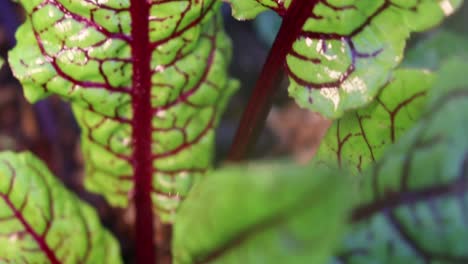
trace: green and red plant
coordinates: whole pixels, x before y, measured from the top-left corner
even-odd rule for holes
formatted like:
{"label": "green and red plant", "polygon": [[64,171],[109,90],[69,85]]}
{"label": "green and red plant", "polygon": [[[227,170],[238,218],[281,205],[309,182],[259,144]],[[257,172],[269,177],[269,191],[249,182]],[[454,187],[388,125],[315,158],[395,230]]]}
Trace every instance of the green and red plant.
{"label": "green and red plant", "polygon": [[[81,141],[86,170],[85,188],[104,196],[111,205],[121,207],[135,206],[136,262],[141,263],[167,262],[182,263],[326,263],[468,263],[466,215],[468,150],[467,132],[468,85],[463,79],[467,63],[459,58],[436,64],[432,72],[420,69],[399,68],[408,34],[436,26],[462,4],[462,0],[367,1],[311,0],[232,0],[233,15],[239,19],[250,19],[270,8],[284,19],[240,124],[230,155],[231,162],[245,160],[268,113],[279,76],[284,68],[290,80],[289,93],[301,105],[335,120],[311,165],[302,167],[286,160],[232,165],[212,171],[214,131],[229,98],[238,84],[226,74],[232,47],[224,31],[217,0],[22,0],[28,17],[17,33],[18,44],[9,54],[10,67],[23,86],[28,101],[35,102],[54,93],[70,102],[82,132]],[[0,157],[0,242],[0,261],[34,263],[121,263],[117,242],[101,227],[93,210],[67,191],[48,171],[43,163],[29,154],[2,153]],[[162,243],[155,243],[154,234],[162,232]]]}

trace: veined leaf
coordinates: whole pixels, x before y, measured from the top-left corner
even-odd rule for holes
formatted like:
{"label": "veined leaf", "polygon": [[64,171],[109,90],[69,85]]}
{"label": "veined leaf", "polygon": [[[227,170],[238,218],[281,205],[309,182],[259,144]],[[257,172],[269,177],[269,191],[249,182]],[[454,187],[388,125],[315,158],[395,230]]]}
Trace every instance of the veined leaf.
{"label": "veined leaf", "polygon": [[227,78],[226,71],[230,58],[230,41],[223,31],[221,17],[216,14],[220,3],[216,0],[188,1],[169,1],[113,0],[109,1],[79,0],[22,0],[22,4],[27,11],[27,19],[17,32],[18,45],[10,53],[10,63],[14,73],[24,86],[26,96],[32,103],[51,94],[57,94],[70,101],[82,130],[82,147],[86,163],[86,174],[85,185],[89,190],[103,194],[112,205],[127,206],[129,198],[149,197],[147,186],[152,185],[151,191],[152,207],[160,214],[164,221],[170,221],[180,201],[187,193],[194,180],[203,174],[212,162],[214,129],[222,112],[226,101],[237,85],[234,81]]}
{"label": "veined leaf", "polygon": [[[391,77],[392,70],[401,62],[406,40],[412,32],[425,30],[441,22],[444,17],[453,13],[461,4],[463,0],[401,0],[397,1],[385,0],[315,0],[316,3],[287,57],[286,66],[290,81],[289,92],[299,105],[321,113],[330,118],[339,118],[345,111],[358,108],[372,101],[379,91]],[[228,0],[233,7],[233,14],[238,18],[252,18],[260,12],[269,8],[281,15],[285,16],[293,0]]]}
{"label": "veined leaf", "polygon": [[342,235],[345,225],[347,210],[351,204],[347,184],[341,174],[311,167],[300,167],[296,164],[277,162],[224,168],[210,174],[196,185],[180,209],[174,228],[173,250],[175,263],[309,263],[320,264],[327,260],[335,248],[336,242]]}
{"label": "veined leaf", "polygon": [[468,129],[468,87],[465,74],[468,64],[464,61],[459,59],[451,61],[443,67],[433,90],[431,100],[419,123],[386,152],[383,157],[365,176],[361,191],[361,200],[353,215],[355,229],[346,238],[339,258],[342,263],[468,263],[468,230],[467,226],[468,178],[468,138],[466,134]]}
{"label": "veined leaf", "polygon": [[121,263],[120,255],[117,242],[100,224],[98,216],[90,206],[82,202],[75,196],[66,190],[64,186],[53,176],[42,162],[29,153],[16,154],[9,152],[1,152],[0,158],[0,263],[73,263]]}
{"label": "veined leaf", "polygon": [[349,168],[355,175],[380,158],[387,147],[394,142],[413,125],[422,112],[427,101],[426,91],[433,85],[434,75],[427,71],[411,69],[400,69],[395,72],[393,79],[383,88],[375,101],[366,107],[347,113],[330,127],[317,152],[313,162],[335,167],[339,166]]}
{"label": "veined leaf", "polygon": [[232,8],[233,16],[239,20],[251,19],[255,18],[258,14],[262,12],[270,9],[275,11],[279,14],[282,15],[287,11],[287,7],[291,4],[292,0],[257,0],[238,0],[240,1],[232,0],[224,0],[231,4]]}

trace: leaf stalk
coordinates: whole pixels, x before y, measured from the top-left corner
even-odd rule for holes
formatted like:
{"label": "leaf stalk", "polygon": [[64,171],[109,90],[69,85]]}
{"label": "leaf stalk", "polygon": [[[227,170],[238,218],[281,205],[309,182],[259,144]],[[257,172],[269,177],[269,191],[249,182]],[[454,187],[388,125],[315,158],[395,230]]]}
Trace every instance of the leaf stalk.
{"label": "leaf stalk", "polygon": [[272,99],[276,92],[280,87],[279,83],[286,57],[300,33],[307,19],[311,14],[313,9],[319,2],[319,0],[310,0],[306,1],[300,0],[293,0],[290,5],[287,11],[283,16],[283,21],[257,81],[255,87],[244,112],[229,152],[228,161],[238,162],[247,158],[258,138],[259,132],[263,129],[266,118],[272,105]]}

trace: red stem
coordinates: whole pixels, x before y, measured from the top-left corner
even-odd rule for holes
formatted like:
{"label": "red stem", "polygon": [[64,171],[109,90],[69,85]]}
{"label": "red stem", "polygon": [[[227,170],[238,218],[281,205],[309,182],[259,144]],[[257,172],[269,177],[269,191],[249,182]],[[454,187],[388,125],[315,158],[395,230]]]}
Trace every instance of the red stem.
{"label": "red stem", "polygon": [[272,99],[279,86],[280,77],[287,55],[300,33],[307,18],[311,16],[312,11],[315,6],[321,0],[293,0],[283,18],[282,24],[267,58],[253,92],[251,96],[242,118],[229,153],[228,160],[233,161],[240,161],[245,159],[257,140],[259,133],[263,128],[268,113],[272,105]]}
{"label": "red stem", "polygon": [[151,145],[151,128],[152,112],[150,99],[151,83],[150,61],[149,18],[149,14],[150,6],[146,0],[131,0],[131,5],[130,10],[132,23],[131,42],[133,63],[132,106],[133,111],[132,128],[132,136],[133,150],[132,159],[134,170],[134,181],[135,187],[134,199],[136,211],[135,233],[136,237],[136,259],[137,263],[155,263],[154,240],[154,230],[151,195],[151,188],[153,171]]}

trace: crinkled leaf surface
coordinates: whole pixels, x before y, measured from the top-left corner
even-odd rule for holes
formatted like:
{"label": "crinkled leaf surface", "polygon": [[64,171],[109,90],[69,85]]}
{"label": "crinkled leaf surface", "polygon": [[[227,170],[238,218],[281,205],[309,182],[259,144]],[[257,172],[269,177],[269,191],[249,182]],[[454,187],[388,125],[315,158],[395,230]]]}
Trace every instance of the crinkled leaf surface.
{"label": "crinkled leaf surface", "polygon": [[[163,215],[163,220],[169,221],[179,202],[187,193],[194,180],[200,176],[212,163],[214,128],[228,98],[236,86],[235,82],[228,79],[225,72],[230,59],[230,43],[223,31],[221,17],[216,14],[220,3],[215,0],[187,1],[146,1],[112,0],[106,1],[84,0],[22,0],[27,19],[17,32],[18,45],[10,54],[10,63],[15,75],[23,84],[26,96],[32,103],[51,94],[57,94],[70,101],[82,130],[82,148],[86,163],[86,174],[85,185],[89,190],[103,194],[112,205],[125,206],[133,195],[138,180],[135,175],[144,179],[143,188],[152,180],[151,195],[154,209]],[[152,179],[148,180],[147,174],[152,174]]]}
{"label": "crinkled leaf surface", "polygon": [[442,69],[431,98],[431,102],[417,125],[401,138],[365,176],[361,192],[361,200],[353,215],[355,228],[344,241],[344,248],[339,257],[342,263],[468,263],[468,218],[467,214],[468,196],[468,114],[468,85],[466,81],[466,70],[468,66],[465,60],[452,60]]}
{"label": "crinkled leaf surface", "polygon": [[349,194],[346,182],[339,173],[307,167],[300,167],[296,164],[278,161],[267,163],[224,168],[210,174],[198,184],[194,188],[180,209],[174,228],[173,248],[175,263],[324,263],[335,248],[336,242],[341,236],[344,230],[347,210],[351,204],[348,198]]}
{"label": "crinkled leaf surface", "polygon": [[117,242],[101,225],[95,211],[72,194],[53,176],[42,162],[29,153],[21,153],[1,152],[0,158],[0,263],[7,263],[102,263],[121,263],[120,255]]}
{"label": "crinkled leaf surface", "polygon": [[[335,0],[316,0],[316,4],[286,59],[286,66],[290,81],[289,92],[296,100],[299,105],[321,113],[330,118],[339,118],[345,111],[360,107],[372,101],[380,89],[391,77],[392,70],[401,62],[406,40],[411,32],[425,30],[439,23],[446,16],[454,12],[461,4],[463,0],[351,0],[347,1]],[[274,0],[232,0],[233,14],[238,18],[252,18],[260,12],[269,8],[276,11],[281,15],[285,15],[292,1]]]}
{"label": "crinkled leaf surface", "polygon": [[340,166],[349,168],[355,175],[380,158],[388,146],[393,143],[406,131],[411,127],[421,114],[427,101],[426,91],[433,85],[435,75],[427,71],[411,69],[400,69],[395,72],[393,79],[381,91],[375,101],[366,107],[347,113],[330,127],[314,159],[314,163],[325,164],[329,166]]}

